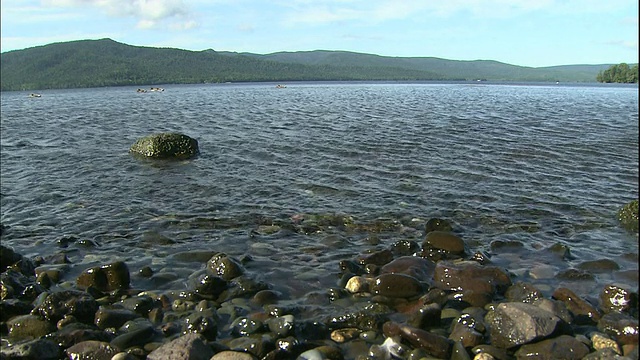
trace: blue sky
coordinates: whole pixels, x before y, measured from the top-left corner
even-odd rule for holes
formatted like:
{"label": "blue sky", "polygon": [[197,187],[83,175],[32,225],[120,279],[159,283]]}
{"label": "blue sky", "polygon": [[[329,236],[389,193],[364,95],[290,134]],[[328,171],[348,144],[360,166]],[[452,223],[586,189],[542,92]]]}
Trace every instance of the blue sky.
{"label": "blue sky", "polygon": [[272,0],[268,1],[236,0],[1,0],[1,52],[60,42],[85,39],[108,38],[131,45],[202,50],[249,52],[264,54],[281,51],[342,50],[390,56],[415,57],[435,57],[457,60],[495,60],[516,65],[535,67],[574,64],[638,63],[638,0]]}

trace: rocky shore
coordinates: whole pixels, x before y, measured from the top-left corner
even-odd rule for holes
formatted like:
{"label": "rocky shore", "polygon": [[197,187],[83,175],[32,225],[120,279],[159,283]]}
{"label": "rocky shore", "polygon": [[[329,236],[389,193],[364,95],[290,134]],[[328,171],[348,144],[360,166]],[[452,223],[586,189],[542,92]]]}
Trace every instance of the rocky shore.
{"label": "rocky shore", "polygon": [[[132,287],[132,276],[153,279],[157,275],[151,267],[131,268],[125,261],[114,261],[87,268],[69,281],[69,270],[75,266],[63,252],[29,258],[15,252],[4,243],[1,247],[1,359],[163,359],[319,359],[405,359],[409,360],[428,359],[638,359],[638,290],[612,282],[602,287],[592,302],[566,286],[543,291],[508,269],[493,264],[491,252],[478,250],[458,234],[447,220],[433,218],[419,230],[418,240],[405,239],[363,250],[355,257],[341,259],[335,272],[337,284],[320,292],[311,292],[302,299],[291,299],[277,290],[277,286],[260,280],[246,265],[252,261],[251,256],[237,257],[221,252],[195,252],[183,256],[202,257],[203,268],[197,268],[184,282],[184,288],[165,291]],[[298,215],[287,222],[265,224],[251,231],[251,236],[277,233],[283,230],[308,233],[321,232],[331,226],[356,227],[374,233],[397,225],[392,223],[354,224],[347,217]],[[553,275],[576,279],[616,267],[614,262],[601,261]],[[556,257],[570,257],[569,248],[559,244],[541,251]],[[519,245],[497,241],[490,248],[495,251]],[[333,309],[331,314],[318,308]]]}

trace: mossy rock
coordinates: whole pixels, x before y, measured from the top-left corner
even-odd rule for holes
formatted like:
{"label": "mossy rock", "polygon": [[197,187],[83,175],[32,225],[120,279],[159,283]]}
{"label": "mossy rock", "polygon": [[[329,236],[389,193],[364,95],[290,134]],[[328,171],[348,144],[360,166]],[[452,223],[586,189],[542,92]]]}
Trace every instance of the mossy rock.
{"label": "mossy rock", "polygon": [[621,208],[618,213],[618,219],[620,222],[621,226],[629,231],[637,233],[639,226],[639,204],[638,200],[633,200]]}
{"label": "mossy rock", "polygon": [[186,135],[177,133],[157,133],[138,139],[131,147],[129,151],[135,155],[155,159],[189,159],[199,155],[198,141]]}

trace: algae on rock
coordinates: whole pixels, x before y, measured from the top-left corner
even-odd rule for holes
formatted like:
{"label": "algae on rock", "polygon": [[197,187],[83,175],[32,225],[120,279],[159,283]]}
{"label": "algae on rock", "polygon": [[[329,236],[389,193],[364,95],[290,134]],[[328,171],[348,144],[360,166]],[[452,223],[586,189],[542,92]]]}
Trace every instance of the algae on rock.
{"label": "algae on rock", "polygon": [[188,159],[194,157],[199,154],[198,141],[186,135],[177,133],[159,133],[143,137],[137,140],[131,147],[129,151],[134,154],[149,158],[160,159]]}

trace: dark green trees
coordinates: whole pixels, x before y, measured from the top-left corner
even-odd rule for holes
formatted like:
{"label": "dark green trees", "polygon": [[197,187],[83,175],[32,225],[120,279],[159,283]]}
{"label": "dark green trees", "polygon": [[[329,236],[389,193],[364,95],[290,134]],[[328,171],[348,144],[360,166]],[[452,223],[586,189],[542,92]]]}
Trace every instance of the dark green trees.
{"label": "dark green trees", "polygon": [[612,65],[609,69],[602,71],[598,74],[596,78],[598,82],[611,83],[638,83],[638,64],[636,64],[631,67],[626,63],[622,63],[618,65]]}

